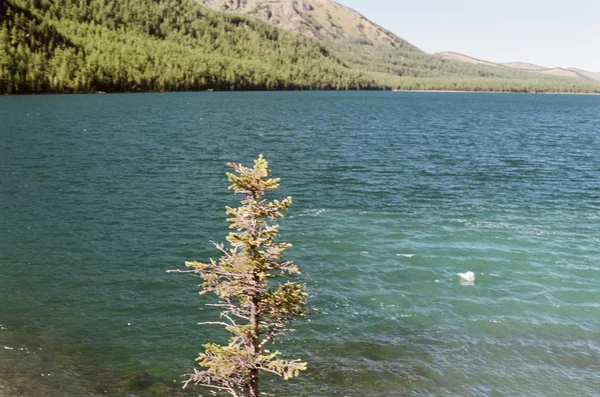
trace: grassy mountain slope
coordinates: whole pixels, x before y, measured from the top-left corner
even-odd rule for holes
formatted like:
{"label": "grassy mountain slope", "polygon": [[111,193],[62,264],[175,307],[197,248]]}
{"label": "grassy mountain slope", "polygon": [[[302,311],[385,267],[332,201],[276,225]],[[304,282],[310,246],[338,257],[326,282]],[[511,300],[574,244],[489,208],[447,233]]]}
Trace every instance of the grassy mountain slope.
{"label": "grassy mountain slope", "polygon": [[600,81],[600,73],[596,73],[574,68],[550,68],[523,62],[511,62],[498,64],[491,62],[478,59],[462,54],[451,52],[437,53],[435,55],[445,59],[474,64],[478,64],[512,69],[536,74],[540,74],[552,77],[564,78],[580,80],[591,80]]}
{"label": "grassy mountain slope", "polygon": [[251,15],[276,26],[291,30],[304,35],[320,39],[358,38],[373,44],[379,45],[407,47],[415,49],[414,46],[378,25],[370,21],[353,9],[341,5],[329,0],[195,0],[203,5],[219,11],[229,11]]}
{"label": "grassy mountain slope", "polygon": [[576,68],[569,68],[569,70],[573,71],[592,80],[600,82],[600,72],[591,72],[589,71]]}
{"label": "grassy mountain slope", "polygon": [[483,60],[478,59],[465,55],[453,52],[443,52],[441,53],[433,54],[447,60],[462,62],[478,65],[483,65],[497,67],[502,66],[497,64]]}
{"label": "grassy mountain slope", "polygon": [[521,62],[510,62],[508,63],[503,63],[500,65],[517,69],[535,71],[541,72],[547,74],[559,75],[568,77],[589,79],[591,80],[600,81],[600,72],[593,72],[581,69],[575,68],[549,68],[542,66]]}
{"label": "grassy mountain slope", "polygon": [[501,63],[500,65],[502,66],[523,70],[538,71],[543,70],[548,68],[541,66],[533,64],[522,62],[508,62],[506,63]]}
{"label": "grassy mountain slope", "polygon": [[549,68],[551,69],[547,69],[536,71],[534,72],[552,76],[572,78],[575,79],[586,79],[588,78],[572,70],[560,68]]}
{"label": "grassy mountain slope", "polygon": [[592,76],[594,73],[572,68],[567,69],[565,68],[549,68],[537,65],[521,62],[510,62],[500,64],[501,66],[510,67],[510,68],[528,71],[539,73],[551,76],[564,77],[578,79],[586,79],[595,80]]}

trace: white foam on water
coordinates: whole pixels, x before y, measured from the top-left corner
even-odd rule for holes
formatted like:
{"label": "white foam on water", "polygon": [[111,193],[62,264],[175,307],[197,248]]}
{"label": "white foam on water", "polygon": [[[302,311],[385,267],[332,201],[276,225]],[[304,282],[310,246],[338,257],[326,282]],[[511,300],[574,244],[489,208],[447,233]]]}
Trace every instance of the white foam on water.
{"label": "white foam on water", "polygon": [[459,277],[461,285],[465,286],[469,286],[474,285],[475,279],[475,273],[471,271],[468,271],[464,273],[458,273],[457,276]]}
{"label": "white foam on water", "polygon": [[415,255],[413,254],[397,254],[398,257],[402,257],[411,258]]}

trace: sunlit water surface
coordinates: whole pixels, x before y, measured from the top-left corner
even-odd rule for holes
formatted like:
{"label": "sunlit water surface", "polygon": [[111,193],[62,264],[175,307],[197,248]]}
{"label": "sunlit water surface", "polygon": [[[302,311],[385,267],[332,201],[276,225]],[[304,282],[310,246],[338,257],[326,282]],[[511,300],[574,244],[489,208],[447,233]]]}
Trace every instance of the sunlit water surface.
{"label": "sunlit water surface", "polygon": [[[204,260],[217,255],[209,240],[222,240],[227,230],[223,207],[235,204],[224,176],[227,161],[249,162],[261,152],[270,160],[274,174],[282,178],[281,196],[292,195],[295,202],[282,226],[283,238],[295,244],[288,254],[300,265],[314,305],[322,313],[298,324],[280,348],[290,357],[306,359],[310,369],[301,377],[284,385],[267,379],[263,390],[277,396],[598,396],[600,388],[600,96],[400,93],[190,93],[174,94],[3,97],[0,106],[0,396],[131,396],[180,395],[180,375],[191,370],[202,343],[223,339],[220,330],[195,325],[198,321],[215,319],[218,314],[201,306],[207,301],[197,295],[197,278],[164,273],[166,269],[182,268],[185,260]],[[470,270],[477,276],[474,285],[463,285],[455,274]],[[189,394],[208,393],[203,388]]]}

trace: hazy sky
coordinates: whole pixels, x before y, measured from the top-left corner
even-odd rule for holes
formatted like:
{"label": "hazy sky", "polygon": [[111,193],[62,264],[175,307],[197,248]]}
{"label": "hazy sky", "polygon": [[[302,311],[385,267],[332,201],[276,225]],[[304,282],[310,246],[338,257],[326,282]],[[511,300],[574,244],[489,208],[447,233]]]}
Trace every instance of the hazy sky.
{"label": "hazy sky", "polygon": [[335,0],[339,3],[352,7],[368,18],[429,53],[452,51],[495,62],[523,61],[546,66],[576,67],[600,72],[600,0],[386,0]]}

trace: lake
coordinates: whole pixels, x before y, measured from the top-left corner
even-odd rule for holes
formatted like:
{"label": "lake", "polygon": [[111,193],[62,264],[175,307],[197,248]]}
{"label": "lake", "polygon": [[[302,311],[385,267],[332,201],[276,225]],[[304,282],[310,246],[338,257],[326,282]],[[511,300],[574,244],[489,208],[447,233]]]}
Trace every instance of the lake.
{"label": "lake", "polygon": [[[285,93],[190,93],[0,97],[0,396],[103,396],[208,395],[206,388],[180,392],[181,375],[191,371],[203,343],[223,340],[222,330],[195,324],[217,318],[217,312],[203,306],[210,298],[197,296],[199,279],[164,271],[184,267],[184,262],[219,256],[209,241],[223,241],[227,230],[224,208],[236,199],[227,189],[227,161],[249,163],[263,152],[275,175],[283,180],[278,196],[292,195],[295,201],[282,225],[282,239],[295,245],[287,254],[299,264],[317,314],[308,321],[299,321],[280,347],[287,357],[308,360],[310,370],[287,384],[267,379],[263,391],[279,396],[599,396],[600,388],[600,96],[453,93],[331,92],[289,92]],[[474,271],[475,283],[460,283],[458,272]]]}

